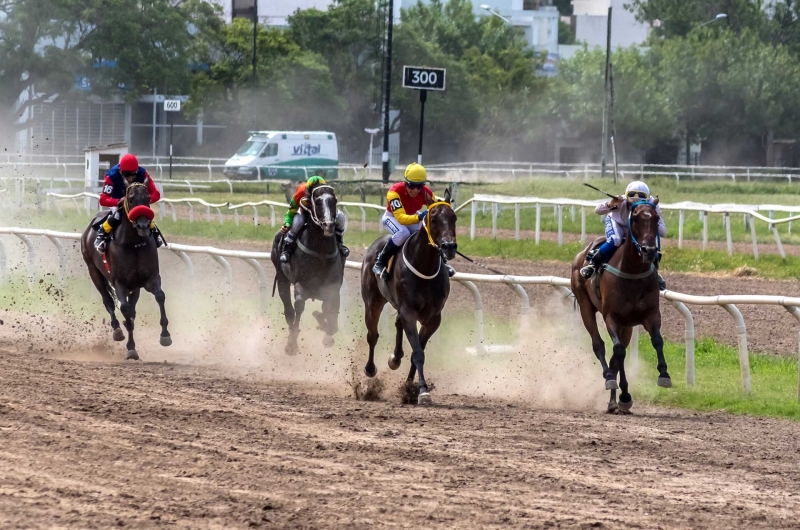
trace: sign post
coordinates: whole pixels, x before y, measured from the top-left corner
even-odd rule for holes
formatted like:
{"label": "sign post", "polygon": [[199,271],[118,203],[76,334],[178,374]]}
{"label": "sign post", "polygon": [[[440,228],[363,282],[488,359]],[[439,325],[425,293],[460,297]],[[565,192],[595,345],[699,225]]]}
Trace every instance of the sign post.
{"label": "sign post", "polygon": [[[170,130],[169,143],[169,179],[172,180],[172,168],[173,146],[173,121],[171,117],[169,119]],[[164,100],[164,111],[172,113],[173,112],[179,112],[181,107],[181,100]]]}
{"label": "sign post", "polygon": [[419,90],[420,94],[420,120],[419,141],[418,156],[417,163],[422,164],[422,155],[425,103],[427,99],[427,92],[431,90],[438,91],[445,91],[445,86],[446,70],[440,68],[420,67],[404,66],[403,79],[403,87]]}

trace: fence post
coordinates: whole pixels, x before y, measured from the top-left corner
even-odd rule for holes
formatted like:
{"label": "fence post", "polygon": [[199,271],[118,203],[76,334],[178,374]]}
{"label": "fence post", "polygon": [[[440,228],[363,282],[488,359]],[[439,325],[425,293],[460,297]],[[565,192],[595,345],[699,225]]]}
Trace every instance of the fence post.
{"label": "fence post", "polygon": [[641,327],[637,325],[633,326],[630,345],[630,350],[631,360],[634,362],[638,361],[639,355],[639,333],[640,335],[639,327]]}
{"label": "fence post", "polygon": [[563,245],[563,206],[559,204],[557,208],[558,214],[558,245],[561,246]]}
{"label": "fence post", "polygon": [[28,250],[28,282],[29,290],[32,290],[34,285],[35,279],[35,251],[31,239],[26,235],[17,233],[15,234],[18,238],[24,242]]}
{"label": "fence post", "polygon": [[581,244],[585,244],[586,240],[586,212],[584,207],[580,207],[581,215],[581,235],[580,242]]}
{"label": "fence post", "polygon": [[774,236],[781,258],[784,260],[786,259],[786,255],[777,229],[773,223],[770,226]]}
{"label": "fence post", "polygon": [[535,244],[538,245],[540,241],[540,235],[541,213],[541,204],[536,202],[536,207],[535,230]]}
{"label": "fence post", "polygon": [[266,313],[268,305],[267,289],[268,283],[266,274],[263,268],[259,262],[252,258],[243,258],[243,260],[251,266],[256,272],[258,277],[259,293],[259,308],[262,313]]}
{"label": "fence post", "polygon": [[476,353],[481,353],[485,352],[483,320],[483,316],[482,301],[480,293],[476,286],[472,282],[464,280],[458,280],[456,275],[454,279],[460,283],[470,291],[473,297],[475,308],[474,312],[475,316]]}
{"label": "fence post", "polygon": [[498,207],[497,203],[493,202],[492,205],[492,238],[497,240],[497,223]]}
{"label": "fence post", "polygon": [[736,324],[738,344],[741,378],[743,390],[747,393],[751,393],[751,383],[748,352],[746,328],[742,314],[734,304],[723,304],[722,306],[729,312],[734,319]]}
{"label": "fence post", "polygon": [[748,218],[750,226],[751,235],[753,248],[753,256],[756,261],[759,259],[756,233],[755,222],[754,216],[752,214],[748,214]]}
{"label": "fence post", "polygon": [[258,211],[256,206],[252,206],[253,208],[254,222],[254,226],[258,226],[259,222],[258,215]]}
{"label": "fence post", "polygon": [[708,241],[708,214],[707,210],[702,212],[703,218],[703,226],[702,245],[702,249],[704,253],[707,247]]}
{"label": "fence post", "polygon": [[193,208],[191,203],[188,202],[186,203],[189,208],[189,219],[190,223],[192,223],[194,219],[193,212]]}
{"label": "fence post", "polygon": [[473,240],[475,239],[476,224],[477,206],[477,201],[476,203],[473,197],[471,207],[470,233],[470,239]]}
{"label": "fence post", "polygon": [[190,278],[194,276],[194,270],[192,261],[186,253],[182,251],[172,249],[172,252],[181,258],[187,269],[187,273]]}
{"label": "fence post", "polygon": [[682,250],[683,242],[683,236],[685,216],[684,210],[680,209],[679,212],[679,223],[678,244],[678,248]]}
{"label": "fence post", "polygon": [[519,241],[520,239],[520,205],[519,203],[515,203],[515,240]]}
{"label": "fence post", "polygon": [[684,340],[685,338],[685,353],[686,381],[688,386],[694,385],[695,381],[695,331],[693,315],[687,307],[681,302],[674,300],[670,300],[671,304],[680,312],[684,319],[685,327]]}
{"label": "fence post", "polygon": [[0,284],[6,284],[8,279],[7,268],[7,258],[4,244],[0,238]]}
{"label": "fence post", "polygon": [[726,232],[727,248],[729,256],[732,256],[733,251],[731,231],[730,213],[725,211],[724,216],[724,220]]}
{"label": "fence post", "polygon": [[66,264],[66,256],[62,245],[59,239],[53,236],[46,236],[53,244],[56,248],[58,256],[58,273],[57,278],[59,286],[63,290],[65,286]]}
{"label": "fence post", "polygon": [[[797,356],[798,366],[798,379],[797,398],[800,402],[800,332],[798,332],[798,352]],[[784,306],[796,319],[800,324],[800,308],[793,306]]]}

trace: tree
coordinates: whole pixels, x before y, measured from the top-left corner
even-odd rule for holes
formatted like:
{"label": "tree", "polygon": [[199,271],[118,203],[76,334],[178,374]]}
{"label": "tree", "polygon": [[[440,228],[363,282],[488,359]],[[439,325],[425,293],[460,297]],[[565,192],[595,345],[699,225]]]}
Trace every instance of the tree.
{"label": "tree", "polygon": [[106,95],[121,93],[130,101],[155,87],[175,93],[186,91],[190,80],[189,64],[196,46],[192,32],[220,22],[212,5],[198,0],[189,0],[176,3],[170,0],[118,0],[111,2],[100,0],[9,0],[0,5],[0,106],[6,113],[3,122],[11,125],[31,106],[56,96],[69,97],[77,74],[88,77],[94,94]]}

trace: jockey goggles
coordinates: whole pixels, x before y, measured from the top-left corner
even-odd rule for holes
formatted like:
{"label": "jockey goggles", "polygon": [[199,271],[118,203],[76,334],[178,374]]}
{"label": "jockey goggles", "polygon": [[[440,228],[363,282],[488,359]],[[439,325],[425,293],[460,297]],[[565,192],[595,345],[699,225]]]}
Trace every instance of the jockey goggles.
{"label": "jockey goggles", "polygon": [[423,182],[418,183],[414,182],[410,182],[406,181],[406,186],[410,189],[420,190],[421,189],[425,186],[425,183]]}
{"label": "jockey goggles", "polygon": [[627,193],[627,198],[632,198],[637,197],[641,199],[647,199],[647,194],[644,192],[631,191]]}

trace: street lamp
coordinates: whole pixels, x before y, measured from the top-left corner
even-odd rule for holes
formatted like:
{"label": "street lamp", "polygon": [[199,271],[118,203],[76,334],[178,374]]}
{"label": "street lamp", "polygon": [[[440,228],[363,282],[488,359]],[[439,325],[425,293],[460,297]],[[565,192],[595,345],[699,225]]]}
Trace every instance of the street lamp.
{"label": "street lamp", "polygon": [[371,178],[372,174],[371,173],[373,153],[373,143],[374,135],[381,131],[379,128],[370,129],[368,128],[364,130],[370,135],[370,141],[368,157],[369,177]]}
{"label": "street lamp", "polygon": [[708,25],[717,21],[723,19],[727,18],[727,14],[723,13],[719,13],[712,19],[699,25],[698,27],[702,27]]}
{"label": "street lamp", "polygon": [[506,24],[511,25],[511,21],[507,18],[503,16],[499,13],[491,8],[488,4],[483,4],[479,6],[484,10],[495,16],[496,16],[503,20]]}

